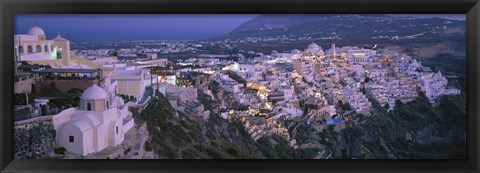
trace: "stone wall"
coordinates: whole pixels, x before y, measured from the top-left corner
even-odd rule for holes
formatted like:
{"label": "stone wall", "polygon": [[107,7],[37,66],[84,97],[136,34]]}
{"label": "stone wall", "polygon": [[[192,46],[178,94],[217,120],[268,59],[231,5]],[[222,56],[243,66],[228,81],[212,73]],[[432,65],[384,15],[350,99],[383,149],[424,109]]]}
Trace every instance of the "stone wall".
{"label": "stone wall", "polygon": [[55,147],[55,132],[51,116],[45,116],[41,117],[15,122],[14,129],[14,159],[33,159],[48,158],[54,153],[53,151]]}
{"label": "stone wall", "polygon": [[14,108],[14,121],[19,121],[29,119],[32,117],[31,106],[29,105],[15,105]]}

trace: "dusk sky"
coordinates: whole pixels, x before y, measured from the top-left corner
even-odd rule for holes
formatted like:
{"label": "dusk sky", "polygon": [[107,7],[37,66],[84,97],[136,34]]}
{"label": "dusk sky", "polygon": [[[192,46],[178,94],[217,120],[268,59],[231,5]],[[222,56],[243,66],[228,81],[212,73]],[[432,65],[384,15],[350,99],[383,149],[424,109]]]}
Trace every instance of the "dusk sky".
{"label": "dusk sky", "polygon": [[72,41],[110,41],[133,40],[170,40],[201,39],[227,33],[246,21],[250,20],[257,16],[256,14],[248,14],[230,15],[226,14],[216,15],[199,14],[193,15],[171,15],[167,14],[157,15],[134,15],[130,14],[112,15],[56,15],[58,14],[40,15],[31,14],[27,15],[18,15],[15,19],[15,34],[25,33],[36,23],[39,27],[43,28],[47,35],[48,39],[56,36],[58,32],[66,38]]}
{"label": "dusk sky", "polygon": [[[153,15],[143,14],[139,15],[125,14],[111,14],[107,15],[103,14],[99,15],[71,14],[22,14],[15,17],[15,34],[26,34],[30,28],[36,24],[44,29],[48,39],[55,37],[57,33],[74,42],[96,42],[111,41],[134,40],[190,40],[207,38],[227,33],[241,24],[258,16],[258,14],[197,14],[193,15],[183,14],[163,14]],[[465,14],[441,14],[437,15],[433,14],[424,15],[412,14],[395,14],[394,16],[437,17],[465,20]]]}

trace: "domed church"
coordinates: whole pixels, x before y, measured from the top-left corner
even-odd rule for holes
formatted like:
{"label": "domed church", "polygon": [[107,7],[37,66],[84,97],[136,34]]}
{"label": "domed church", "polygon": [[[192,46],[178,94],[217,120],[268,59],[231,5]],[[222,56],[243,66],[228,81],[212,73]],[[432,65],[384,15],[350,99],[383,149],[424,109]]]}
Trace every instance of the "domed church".
{"label": "domed church", "polygon": [[80,106],[77,108],[73,108],[62,111],[61,113],[53,116],[53,120],[56,133],[56,141],[57,147],[64,147],[69,152],[81,155],[86,155],[91,153],[100,151],[110,146],[114,147],[119,145],[124,141],[125,133],[129,131],[135,125],[131,114],[128,110],[128,106],[124,104],[121,98],[113,94],[108,94],[106,90],[94,84],[85,90],[80,98]]}
{"label": "domed church", "polygon": [[36,25],[28,30],[27,34],[14,34],[14,44],[15,62],[19,62],[23,61],[30,62],[34,62],[31,64],[38,64],[54,66],[70,66],[71,64],[70,41],[62,37],[61,37],[59,33],[56,37],[51,40],[47,40],[46,34],[42,28]]}
{"label": "domed church", "polygon": [[313,42],[307,47],[308,48],[303,51],[304,55],[308,55],[312,56],[310,55],[324,56],[324,53],[321,47],[315,43]]}

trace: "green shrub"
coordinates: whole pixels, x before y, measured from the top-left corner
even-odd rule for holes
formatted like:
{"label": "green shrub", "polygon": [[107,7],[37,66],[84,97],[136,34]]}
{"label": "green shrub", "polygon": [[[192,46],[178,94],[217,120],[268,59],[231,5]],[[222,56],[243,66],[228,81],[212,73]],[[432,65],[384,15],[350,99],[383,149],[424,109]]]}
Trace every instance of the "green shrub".
{"label": "green shrub", "polygon": [[187,150],[182,151],[182,158],[185,159],[193,159],[197,158],[198,155],[196,151],[195,153],[195,151],[190,149],[185,149]]}
{"label": "green shrub", "polygon": [[207,154],[213,158],[214,159],[221,159],[222,157],[220,153],[219,153],[214,149],[210,148],[206,148],[206,150]]}
{"label": "green shrub", "polygon": [[150,142],[145,142],[145,150],[148,151],[152,151],[152,146]]}
{"label": "green shrub", "polygon": [[236,149],[232,148],[228,148],[227,151],[227,153],[233,156],[238,156],[238,151]]}
{"label": "green shrub", "polygon": [[65,155],[66,149],[63,147],[59,147],[54,149],[54,153],[58,154]]}

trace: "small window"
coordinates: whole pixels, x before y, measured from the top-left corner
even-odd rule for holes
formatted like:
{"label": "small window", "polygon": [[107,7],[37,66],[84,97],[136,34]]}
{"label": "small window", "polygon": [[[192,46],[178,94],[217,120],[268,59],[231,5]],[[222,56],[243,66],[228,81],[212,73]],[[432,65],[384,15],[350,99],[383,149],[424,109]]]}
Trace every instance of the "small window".
{"label": "small window", "polygon": [[116,134],[118,134],[118,126],[116,126]]}
{"label": "small window", "polygon": [[92,107],[91,108],[91,103],[87,103],[87,110],[90,111],[91,111]]}
{"label": "small window", "polygon": [[48,46],[46,44],[44,47],[44,52],[48,52]]}
{"label": "small window", "polygon": [[32,53],[33,51],[32,45],[31,47],[30,44],[27,48],[28,53]]}
{"label": "small window", "polygon": [[69,136],[69,141],[70,143],[74,143],[74,136]]}

